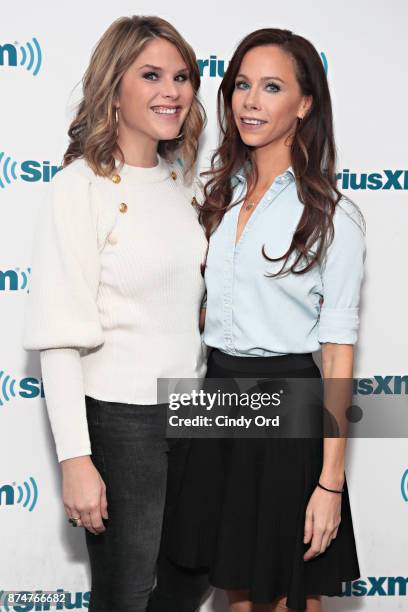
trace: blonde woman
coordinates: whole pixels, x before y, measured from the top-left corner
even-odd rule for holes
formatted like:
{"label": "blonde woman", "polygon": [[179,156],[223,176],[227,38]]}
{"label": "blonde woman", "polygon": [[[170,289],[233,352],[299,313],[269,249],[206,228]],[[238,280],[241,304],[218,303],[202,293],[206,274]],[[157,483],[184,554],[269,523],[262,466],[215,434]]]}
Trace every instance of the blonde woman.
{"label": "blonde woman", "polygon": [[167,377],[201,378],[206,372],[199,327],[199,311],[205,287],[200,268],[208,245],[193,206],[191,177],[206,116],[197,96],[201,80],[193,50],[170,23],[160,18],[134,16],[117,19],[100,38],[83,79],[83,98],[69,130],[70,141],[62,166],[50,185],[49,197],[38,218],[32,262],[32,279],[25,317],[23,347],[27,350],[39,350],[47,408],[63,478],[63,503],[70,524],[84,528],[92,575],[90,612],[145,611],[154,578],[164,504],[169,443],[165,436],[166,406],[157,402],[156,379]]}

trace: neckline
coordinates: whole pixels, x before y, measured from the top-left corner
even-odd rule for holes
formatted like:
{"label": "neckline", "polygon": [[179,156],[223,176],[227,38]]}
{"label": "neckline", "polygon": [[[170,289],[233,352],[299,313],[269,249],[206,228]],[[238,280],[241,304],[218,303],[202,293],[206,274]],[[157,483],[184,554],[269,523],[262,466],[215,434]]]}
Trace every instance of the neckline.
{"label": "neckline", "polygon": [[[283,172],[275,177],[275,179],[268,189],[270,189],[277,179],[278,179],[282,179],[283,177],[287,177],[289,174],[295,181],[296,179],[292,164],[290,164]],[[245,183],[246,183],[247,180],[245,172],[245,165],[244,165],[234,175],[234,178],[238,179],[238,181]],[[278,181],[278,183],[283,181],[280,180]]]}
{"label": "neckline", "polygon": [[[144,167],[129,165],[131,164],[124,163],[122,168],[119,172],[121,176],[130,178],[142,183],[154,183],[162,181],[166,179],[170,176],[169,166],[166,160],[157,153],[157,165],[150,167]],[[116,158],[115,163],[116,168],[119,168],[120,162]]]}

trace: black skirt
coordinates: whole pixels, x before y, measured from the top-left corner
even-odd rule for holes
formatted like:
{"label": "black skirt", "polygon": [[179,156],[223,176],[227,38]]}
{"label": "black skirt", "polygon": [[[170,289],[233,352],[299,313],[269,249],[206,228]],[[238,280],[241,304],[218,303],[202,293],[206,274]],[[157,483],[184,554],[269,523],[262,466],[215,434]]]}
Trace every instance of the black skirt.
{"label": "black skirt", "polygon": [[[208,568],[210,582],[215,587],[228,590],[247,590],[253,603],[272,603],[277,597],[287,595],[287,607],[300,611],[306,610],[306,595],[342,595],[342,581],[357,580],[360,576],[347,484],[345,480],[341,509],[341,521],[337,535],[325,551],[306,562],[302,557],[311,545],[303,543],[306,506],[319,480],[323,459],[323,439],[318,437],[233,438],[196,438],[181,440],[175,447],[169,462],[167,504],[163,535],[164,553],[176,563],[187,568]],[[233,357],[213,349],[209,357],[207,378],[225,379],[226,389],[233,378],[279,377],[322,378],[311,354],[292,354],[275,357]]]}

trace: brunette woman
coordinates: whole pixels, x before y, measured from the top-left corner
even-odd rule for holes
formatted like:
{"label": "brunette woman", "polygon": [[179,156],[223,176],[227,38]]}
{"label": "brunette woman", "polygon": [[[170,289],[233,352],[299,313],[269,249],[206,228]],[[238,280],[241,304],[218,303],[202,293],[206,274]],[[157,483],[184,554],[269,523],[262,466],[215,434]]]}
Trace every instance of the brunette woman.
{"label": "brunette woman", "polygon": [[[206,380],[221,379],[221,391],[239,391],[239,380],[303,379],[315,384],[322,376],[311,354],[321,349],[325,405],[311,433],[253,438],[193,439],[184,445],[184,455],[172,464],[158,586],[152,599],[151,611],[187,611],[196,609],[185,604],[194,590],[196,606],[205,590],[204,572],[213,586],[226,590],[231,611],[321,610],[320,595],[340,595],[342,582],[360,577],[347,484],[345,475],[346,417],[359,321],[359,301],[365,254],[364,220],[357,206],[340,194],[336,184],[336,162],[331,102],[326,75],[319,54],[308,40],[289,31],[269,28],[255,31],[243,39],[233,55],[218,91],[218,114],[223,140],[214,155],[203,194],[200,217],[209,239],[205,275],[207,294],[204,340],[210,351]],[[301,414],[308,415],[309,398],[306,393],[297,413],[290,400],[286,405],[290,423],[296,427]],[[324,437],[318,433],[324,419],[331,427]]]}

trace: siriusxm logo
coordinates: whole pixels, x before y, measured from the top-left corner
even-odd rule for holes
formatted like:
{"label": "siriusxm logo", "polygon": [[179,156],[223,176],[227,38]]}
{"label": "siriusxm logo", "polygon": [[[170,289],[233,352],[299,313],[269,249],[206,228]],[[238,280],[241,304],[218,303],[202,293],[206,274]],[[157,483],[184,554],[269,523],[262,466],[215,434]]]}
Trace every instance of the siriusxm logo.
{"label": "siriusxm logo", "polygon": [[[52,594],[50,599],[41,599],[41,595],[46,596],[46,594],[51,592],[40,589],[33,591],[12,591],[0,590],[0,611],[4,609],[4,612],[9,612],[12,610],[17,610],[21,612],[29,612],[31,611],[40,612],[52,610],[77,610],[88,609],[90,600],[91,592],[89,591],[82,592],[78,591],[73,592],[62,588],[57,588]],[[11,601],[10,594],[12,594],[15,604],[7,603]]]}
{"label": "siriusxm logo", "polygon": [[0,373],[0,407],[4,406],[5,403],[18,396],[19,397],[27,399],[35,398],[39,396],[44,399],[45,396],[42,381],[33,377],[28,377],[21,379],[19,383],[17,379],[6,373],[2,370]]}
{"label": "siriusxm logo", "polygon": [[342,169],[344,170],[336,175],[337,180],[340,181],[341,189],[364,190],[389,190],[393,189],[398,190],[408,190],[408,170],[393,170],[389,169],[371,173],[358,173],[352,172],[348,169]]}
{"label": "siriusxm logo", "polygon": [[370,596],[407,596],[407,589],[408,577],[398,576],[380,576],[382,577],[367,576],[367,579],[359,579],[351,582],[347,580],[345,590],[343,591],[342,596]]}
{"label": "siriusxm logo", "polygon": [[24,68],[35,76],[39,73],[42,62],[42,54],[40,45],[37,38],[33,37],[32,42],[28,41],[24,45],[17,42],[0,44],[0,67],[4,66],[15,67],[20,67]]}
{"label": "siriusxm logo", "polygon": [[28,283],[28,276],[31,272],[31,268],[29,267],[25,270],[21,270],[17,267],[14,269],[0,269],[0,292],[10,291],[27,290],[27,294],[29,291],[27,287]]}
{"label": "siriusxm logo", "polygon": [[[199,69],[201,77],[223,77],[225,73],[225,68],[227,61],[229,64],[229,60],[220,59],[215,55],[210,55],[210,57],[206,59],[198,59],[197,62]],[[328,63],[327,58],[324,52],[319,53],[323,64],[326,74],[328,70]]]}
{"label": "siriusxm logo", "polygon": [[225,73],[225,66],[226,60],[222,59],[218,59],[216,55],[210,55],[209,59],[197,59],[197,63],[199,68],[201,78],[205,76],[211,77],[223,77]]}
{"label": "siriusxm logo", "polygon": [[19,505],[31,512],[36,505],[38,497],[38,488],[34,478],[31,476],[20,485],[13,482],[10,484],[0,484],[0,507],[14,505]]}
{"label": "siriusxm logo", "polygon": [[401,376],[399,375],[394,376],[390,375],[386,376],[376,375],[372,378],[353,379],[353,393],[356,395],[406,395],[408,392],[408,375]]}
{"label": "siriusxm logo", "polygon": [[53,165],[48,161],[41,162],[33,160],[26,160],[20,163],[7,156],[4,151],[0,151],[0,188],[4,189],[13,182],[19,179],[28,182],[50,182],[53,177],[61,168],[61,166]]}

